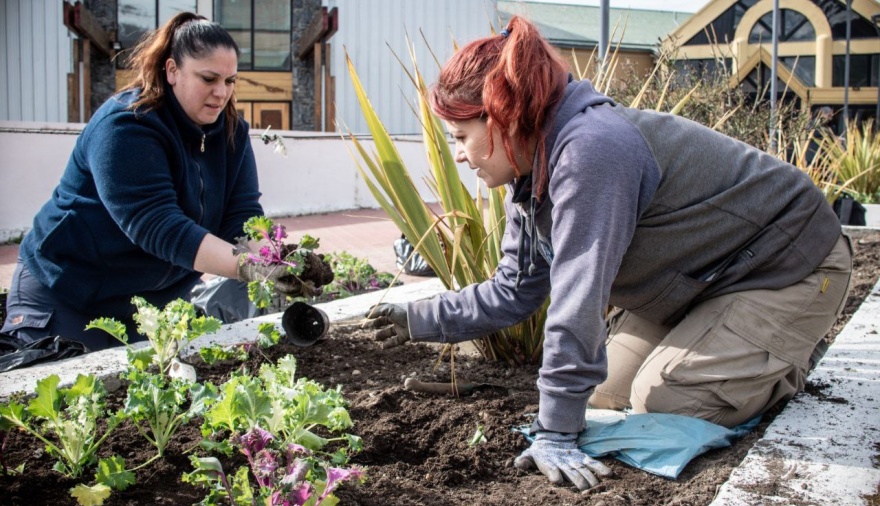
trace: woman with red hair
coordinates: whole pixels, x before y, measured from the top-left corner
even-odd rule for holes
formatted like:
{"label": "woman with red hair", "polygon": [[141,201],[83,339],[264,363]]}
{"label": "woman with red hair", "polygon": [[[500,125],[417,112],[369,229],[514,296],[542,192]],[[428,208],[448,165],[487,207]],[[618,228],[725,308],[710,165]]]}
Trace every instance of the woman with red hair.
{"label": "woman with red hair", "polygon": [[846,300],[852,268],[851,246],[830,206],[809,178],[797,168],[759,150],[676,115],[625,108],[595,90],[589,81],[573,80],[558,54],[528,21],[514,16],[505,31],[467,44],[446,63],[429,98],[456,142],[456,161],[468,164],[489,187],[509,185],[503,258],[491,280],[403,306],[384,303],[373,312],[374,326],[390,325],[375,336],[392,346],[410,340],[451,343],[478,338],[526,319],[551,297],[544,330],[543,360],[538,379],[539,412],[531,430],[535,441],[514,463],[521,469],[536,467],[556,484],[568,480],[582,490],[594,485],[609,469],[576,449],[586,407],[688,415],[733,428],[802,390],[806,376],[825,351],[824,339]]}

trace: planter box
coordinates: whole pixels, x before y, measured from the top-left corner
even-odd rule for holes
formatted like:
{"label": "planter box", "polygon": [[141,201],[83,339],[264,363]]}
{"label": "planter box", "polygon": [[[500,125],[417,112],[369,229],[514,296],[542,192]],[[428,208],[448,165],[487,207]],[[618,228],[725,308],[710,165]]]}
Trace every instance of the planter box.
{"label": "planter box", "polygon": [[[5,401],[16,392],[33,393],[38,381],[52,374],[58,375],[61,380],[60,386],[70,386],[79,374],[93,374],[100,379],[114,378],[128,366],[125,347],[119,346],[64,360],[46,363],[0,373],[0,401]],[[445,288],[439,279],[435,278],[426,281],[407,284],[386,290],[351,297],[335,301],[314,305],[326,313],[331,323],[362,318],[372,306],[380,302],[394,302],[401,303],[430,297],[443,292]],[[180,351],[181,357],[187,358],[197,354],[200,348],[214,344],[226,345],[255,340],[257,323],[272,322],[281,331],[281,312],[222,326],[218,332],[197,338]],[[147,346],[146,341],[132,344],[135,349]]]}
{"label": "planter box", "polygon": [[865,226],[875,228],[880,228],[880,204],[862,204],[865,209]]}

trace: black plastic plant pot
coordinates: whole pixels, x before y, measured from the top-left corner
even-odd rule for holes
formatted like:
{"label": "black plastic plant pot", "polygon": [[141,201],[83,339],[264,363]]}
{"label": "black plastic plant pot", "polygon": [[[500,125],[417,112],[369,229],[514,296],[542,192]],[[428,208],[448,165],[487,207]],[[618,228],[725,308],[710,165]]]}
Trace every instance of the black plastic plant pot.
{"label": "black plastic plant pot", "polygon": [[311,346],[325,335],[329,328],[329,318],[322,310],[302,302],[295,302],[284,311],[281,319],[282,325],[287,337],[287,341],[295,345],[303,347]]}

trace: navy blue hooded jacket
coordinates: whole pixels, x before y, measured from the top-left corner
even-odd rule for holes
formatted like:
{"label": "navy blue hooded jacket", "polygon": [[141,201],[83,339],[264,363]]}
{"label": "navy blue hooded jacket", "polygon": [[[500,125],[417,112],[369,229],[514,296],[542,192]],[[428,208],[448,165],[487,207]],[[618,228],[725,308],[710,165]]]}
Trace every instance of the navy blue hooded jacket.
{"label": "navy blue hooded jacket", "polygon": [[208,232],[230,242],[242,234],[243,223],[250,217],[262,214],[256,167],[245,121],[239,120],[233,144],[229,144],[223,114],[214,124],[200,127],[190,120],[167,86],[164,104],[146,113],[130,111],[128,106],[136,100],[140,90],[131,90],[115,95],[100,107],[79,137],[59,185],[35,217],[32,230],[24,237],[19,254],[34,277],[79,310],[93,309],[97,302],[167,289],[179,283],[194,283],[201,274],[192,270],[196,252]]}

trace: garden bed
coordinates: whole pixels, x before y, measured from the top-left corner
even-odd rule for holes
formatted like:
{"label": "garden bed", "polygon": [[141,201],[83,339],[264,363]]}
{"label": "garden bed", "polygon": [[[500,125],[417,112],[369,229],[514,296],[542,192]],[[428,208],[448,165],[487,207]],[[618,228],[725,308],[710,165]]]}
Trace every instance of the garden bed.
{"label": "garden bed", "polygon": [[[298,374],[329,386],[342,385],[355,426],[349,431],[362,437],[364,449],[352,462],[367,467],[367,481],[362,486],[344,485],[336,492],[342,504],[371,505],[423,505],[478,504],[484,505],[563,504],[646,505],[662,504],[707,505],[773,417],[771,412],[758,429],[727,449],[714,450],[695,459],[675,481],[638,471],[610,458],[603,460],[615,473],[583,495],[571,487],[554,487],[541,474],[521,472],[512,467],[512,461],[526,446],[525,439],[510,428],[528,423],[539,406],[535,382],[538,366],[514,367],[485,362],[475,357],[457,354],[454,365],[458,380],[497,385],[502,388],[478,390],[473,395],[459,398],[414,393],[403,388],[403,380],[411,376],[427,381],[449,381],[449,362],[437,364],[438,348],[425,345],[410,345],[383,351],[366,333],[351,325],[335,324],[326,339],[307,349],[281,345],[253,354],[245,366],[253,370],[264,362],[292,353],[298,360]],[[192,469],[183,450],[195,446],[202,437],[195,423],[177,433],[164,458],[137,472],[137,484],[123,492],[113,492],[106,505],[131,505],[152,504],[187,505],[201,501],[204,491],[180,482],[180,475]],[[54,462],[30,436],[14,433],[6,445],[7,466],[25,465],[23,476],[0,476],[4,504],[19,505],[48,504],[75,504],[68,492],[79,481],[63,478],[51,469]],[[857,237],[853,290],[842,317],[831,333],[837,333],[874,286],[880,273],[880,232],[870,232]],[[102,456],[117,454],[133,465],[146,460],[155,453],[132,427],[124,423],[115,431],[101,451]],[[227,379],[231,366],[199,366],[199,377],[219,384]],[[468,445],[479,424],[484,429],[485,443]],[[808,385],[807,395],[821,395],[821,386]],[[125,395],[120,389],[111,396],[117,406]]]}

